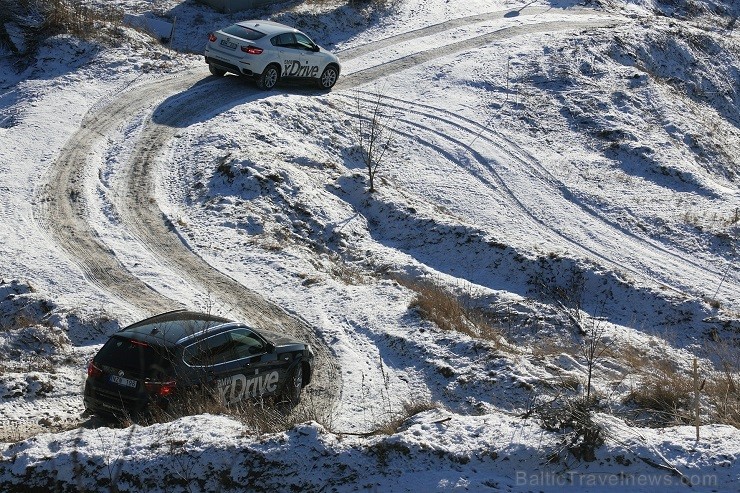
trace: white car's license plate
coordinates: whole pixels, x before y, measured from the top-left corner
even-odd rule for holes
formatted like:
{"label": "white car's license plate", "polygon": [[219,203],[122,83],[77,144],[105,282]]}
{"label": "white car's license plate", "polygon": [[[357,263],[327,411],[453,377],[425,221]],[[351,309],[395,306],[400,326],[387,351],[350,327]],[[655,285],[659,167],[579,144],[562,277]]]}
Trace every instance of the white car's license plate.
{"label": "white car's license plate", "polygon": [[119,385],[134,388],[137,386],[137,381],[133,379],[130,379],[123,377],[115,375],[110,375],[110,381]]}
{"label": "white car's license plate", "polygon": [[224,39],[222,39],[220,43],[223,46],[227,47],[231,49],[235,49],[237,45],[234,43]]}

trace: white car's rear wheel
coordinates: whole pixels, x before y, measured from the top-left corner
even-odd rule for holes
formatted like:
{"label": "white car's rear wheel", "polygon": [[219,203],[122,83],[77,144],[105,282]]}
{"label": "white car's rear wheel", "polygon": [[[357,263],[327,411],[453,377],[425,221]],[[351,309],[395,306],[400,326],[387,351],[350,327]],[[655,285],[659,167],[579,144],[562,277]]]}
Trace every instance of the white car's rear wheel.
{"label": "white car's rear wheel", "polygon": [[318,82],[320,88],[328,90],[332,88],[335,84],[337,80],[338,76],[338,71],[336,67],[329,65],[331,66],[326,67],[321,76]]}
{"label": "white car's rear wheel", "polygon": [[266,67],[262,74],[257,77],[257,85],[260,89],[267,90],[274,88],[278,81],[279,77],[279,68],[275,65],[270,65]]}
{"label": "white car's rear wheel", "polygon": [[211,74],[215,76],[220,77],[224,76],[226,73],[226,71],[213,65],[214,64],[209,64],[209,70]]}

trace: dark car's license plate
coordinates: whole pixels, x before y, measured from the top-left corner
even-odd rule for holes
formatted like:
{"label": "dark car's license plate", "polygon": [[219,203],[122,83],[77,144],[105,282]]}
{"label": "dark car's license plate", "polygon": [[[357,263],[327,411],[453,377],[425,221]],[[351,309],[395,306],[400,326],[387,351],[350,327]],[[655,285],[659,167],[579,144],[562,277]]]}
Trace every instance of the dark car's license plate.
{"label": "dark car's license plate", "polygon": [[115,375],[110,375],[110,382],[123,386],[133,388],[137,387],[137,382],[136,380],[123,377]]}

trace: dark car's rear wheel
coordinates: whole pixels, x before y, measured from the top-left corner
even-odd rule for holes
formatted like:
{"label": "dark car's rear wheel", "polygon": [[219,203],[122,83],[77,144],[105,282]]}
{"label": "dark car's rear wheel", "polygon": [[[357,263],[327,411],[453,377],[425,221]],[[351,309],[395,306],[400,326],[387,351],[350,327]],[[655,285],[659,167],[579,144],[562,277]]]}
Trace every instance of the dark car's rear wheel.
{"label": "dark car's rear wheel", "polygon": [[301,394],[303,383],[303,371],[302,364],[298,364],[293,369],[285,385],[284,394],[284,398],[294,405],[300,403]]}
{"label": "dark car's rear wheel", "polygon": [[220,77],[224,76],[226,74],[226,70],[224,70],[212,64],[209,64],[209,70],[211,74],[215,76]]}
{"label": "dark car's rear wheel", "polygon": [[278,81],[280,75],[279,68],[275,65],[270,65],[256,78],[257,85],[260,89],[265,90],[269,90],[275,87]]}
{"label": "dark car's rear wheel", "polygon": [[335,66],[331,65],[326,67],[319,79],[318,84],[321,89],[329,90],[334,86],[337,80],[339,75],[338,70]]}

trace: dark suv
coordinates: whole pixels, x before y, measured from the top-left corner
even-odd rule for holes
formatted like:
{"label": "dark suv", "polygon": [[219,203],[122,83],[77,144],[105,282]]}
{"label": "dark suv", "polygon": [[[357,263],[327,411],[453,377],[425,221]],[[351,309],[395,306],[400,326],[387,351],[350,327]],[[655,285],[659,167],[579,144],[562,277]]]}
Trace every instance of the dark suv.
{"label": "dark suv", "polygon": [[153,404],[165,409],[192,390],[204,390],[226,405],[250,398],[275,396],[295,404],[299,401],[302,388],[310,383],[314,357],[309,345],[272,332],[254,329],[244,324],[208,314],[179,310],[158,315],[133,324],[114,334],[89,363],[84,393],[84,406],[89,413],[119,416],[139,414]]}

